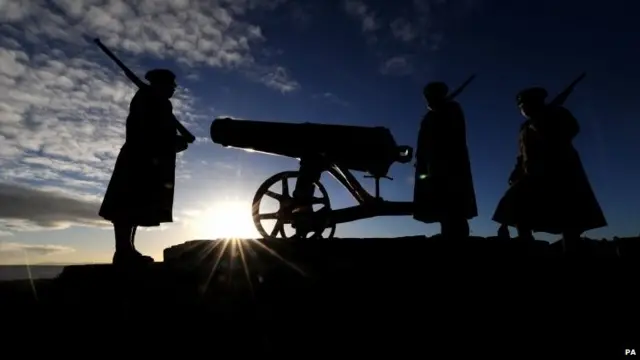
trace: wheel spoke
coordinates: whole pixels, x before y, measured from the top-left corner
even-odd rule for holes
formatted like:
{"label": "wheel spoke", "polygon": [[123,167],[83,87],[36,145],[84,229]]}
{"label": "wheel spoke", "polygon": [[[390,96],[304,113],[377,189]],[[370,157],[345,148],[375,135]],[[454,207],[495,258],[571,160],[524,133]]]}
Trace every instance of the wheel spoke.
{"label": "wheel spoke", "polygon": [[281,221],[277,221],[274,227],[271,232],[270,236],[272,237],[276,237],[279,232],[282,232],[284,227],[282,222]]}
{"label": "wheel spoke", "polygon": [[269,213],[259,214],[259,218],[262,220],[277,220],[278,218],[278,214],[277,212],[275,213]]}
{"label": "wheel spoke", "polygon": [[272,191],[268,190],[265,193],[265,195],[275,199],[279,201],[281,201],[285,198],[284,197],[282,194],[278,194]]}
{"label": "wheel spoke", "polygon": [[[291,235],[287,233],[290,229],[285,229],[285,225],[293,223],[292,210],[294,210],[294,202],[292,198],[292,193],[294,189],[290,189],[289,179],[298,179],[299,172],[290,171],[276,174],[264,182],[258,190],[254,198],[252,212],[254,223],[258,231],[263,237],[268,238],[276,239],[281,237],[286,240]],[[327,226],[323,229],[318,229],[324,225],[322,224],[313,225],[310,229],[309,235],[325,238],[325,232],[328,232],[327,239],[333,237],[335,232],[336,224],[332,223],[331,214],[324,214],[327,211],[331,212],[331,204],[327,191],[320,182],[315,182],[315,191],[319,191],[306,204],[314,214],[320,212],[323,214],[316,214],[323,219],[317,219]],[[260,212],[261,202],[267,197],[271,198],[279,202],[279,209],[275,212]],[[275,223],[269,231],[265,221],[271,221],[271,224]],[[279,181],[282,185],[277,185]]]}

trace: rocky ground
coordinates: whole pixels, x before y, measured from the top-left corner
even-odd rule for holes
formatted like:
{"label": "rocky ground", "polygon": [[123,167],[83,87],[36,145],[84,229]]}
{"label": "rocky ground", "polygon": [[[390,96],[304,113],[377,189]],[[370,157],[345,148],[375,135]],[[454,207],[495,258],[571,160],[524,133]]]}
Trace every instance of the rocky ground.
{"label": "rocky ground", "polygon": [[[606,359],[618,358],[625,347],[640,346],[640,337],[634,337],[637,301],[636,238],[605,242],[584,241],[570,252],[564,252],[560,243],[508,241],[478,238],[455,241],[436,238],[412,237],[393,239],[352,239],[308,240],[291,243],[279,241],[192,241],[165,250],[163,262],[137,269],[118,269],[108,265],[69,265],[57,279],[0,284],[0,299],[6,320],[27,319],[35,324],[63,322],[78,329],[96,323],[127,328],[144,325],[144,332],[156,336],[189,336],[191,340],[205,336],[240,353],[291,352],[298,347],[333,354],[355,351],[359,354],[393,351],[396,357],[403,351],[415,355],[442,351],[452,358],[465,352],[476,356],[527,349],[528,353],[549,356],[561,348],[576,356],[580,353],[602,351]],[[582,340],[569,347],[567,334]],[[596,341],[588,341],[584,336],[596,337]]]}

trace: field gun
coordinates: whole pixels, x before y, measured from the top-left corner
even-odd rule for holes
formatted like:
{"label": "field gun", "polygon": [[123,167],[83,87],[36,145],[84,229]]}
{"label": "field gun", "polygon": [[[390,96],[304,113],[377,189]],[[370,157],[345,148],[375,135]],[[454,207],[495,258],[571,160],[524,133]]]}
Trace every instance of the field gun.
{"label": "field gun", "polygon": [[[311,235],[317,237],[323,237],[324,232],[329,231],[327,238],[333,237],[337,223],[343,223],[376,216],[409,215],[413,214],[413,203],[385,201],[380,197],[379,182],[381,178],[394,180],[386,175],[394,162],[409,163],[413,157],[413,149],[409,146],[399,146],[387,128],[307,123],[288,123],[218,118],[213,121],[210,128],[210,134],[213,142],[222,146],[293,158],[300,160],[308,156],[321,156],[327,165],[325,169],[352,194],[358,205],[342,209],[332,210],[326,189],[319,181],[315,184],[321,196],[313,200],[315,204],[323,207],[309,216],[324,217],[316,222],[325,224]],[[289,237],[282,228],[282,224],[290,224],[293,198],[289,191],[289,181],[299,176],[299,171],[286,171],[274,175],[265,181],[259,188],[253,200],[253,221],[259,233],[266,238]],[[375,180],[376,189],[375,196],[366,191],[352,173],[352,171],[365,172],[366,176]],[[260,214],[260,205],[265,196],[276,199],[280,205],[277,212],[265,214]],[[273,231],[267,232],[262,224],[262,220],[277,220]],[[282,193],[278,194],[270,189],[278,183],[282,183]]]}

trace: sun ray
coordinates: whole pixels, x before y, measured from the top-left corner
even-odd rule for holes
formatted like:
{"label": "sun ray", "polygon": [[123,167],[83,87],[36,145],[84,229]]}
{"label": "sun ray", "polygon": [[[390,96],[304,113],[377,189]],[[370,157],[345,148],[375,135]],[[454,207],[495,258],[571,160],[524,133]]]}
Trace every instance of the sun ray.
{"label": "sun ray", "polygon": [[247,279],[252,298],[254,297],[254,293],[253,284],[251,277],[250,270],[247,263],[243,249],[245,242],[240,241],[238,244],[239,253],[244,271]]}
{"label": "sun ray", "polygon": [[206,247],[206,249],[198,254],[198,258],[194,265],[195,266],[203,261],[204,261],[209,258],[212,253],[218,248],[223,241],[216,241],[211,244],[212,245]]}
{"label": "sun ray", "polygon": [[252,239],[251,244],[255,244],[267,251],[267,252],[293,269],[298,272],[305,277],[308,276],[303,270],[294,264],[280,256],[277,252],[261,242],[261,241],[257,240],[253,240]]}
{"label": "sun ray", "polygon": [[208,289],[210,284],[210,282],[219,265],[221,260],[225,253],[228,246],[229,242],[228,240],[221,240],[224,244],[222,248],[217,254],[217,256],[214,265],[213,265],[211,270],[205,281],[204,286],[204,290]]}
{"label": "sun ray", "polygon": [[[200,214],[194,221],[193,231],[198,239],[212,239],[212,244],[200,250],[198,256],[198,263],[205,262],[214,257],[213,265],[203,285],[204,289],[208,288],[214,276],[221,266],[223,256],[227,256],[229,260],[230,276],[234,273],[234,265],[239,261],[249,286],[250,292],[254,294],[253,274],[255,275],[256,269],[251,269],[247,256],[252,254],[259,259],[257,248],[263,249],[272,256],[303,276],[308,276],[302,269],[284,258],[275,251],[258,239],[259,235],[252,220],[252,205],[235,201],[225,201],[215,205]],[[273,217],[276,223],[272,231],[274,235],[284,231],[284,225],[282,221],[277,221],[275,213],[271,213],[269,217]],[[282,190],[285,194],[290,191],[287,184],[282,183]],[[192,244],[186,251],[193,249],[196,244]],[[275,194],[276,198],[281,194]]]}

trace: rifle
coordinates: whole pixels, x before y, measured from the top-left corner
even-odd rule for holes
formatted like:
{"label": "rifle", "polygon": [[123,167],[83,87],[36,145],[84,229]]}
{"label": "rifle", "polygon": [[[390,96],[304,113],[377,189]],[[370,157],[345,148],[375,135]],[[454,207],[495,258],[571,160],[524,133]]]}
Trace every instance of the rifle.
{"label": "rifle", "polygon": [[457,96],[475,79],[476,75],[474,74],[473,74],[461,85],[453,92],[449,95],[447,96],[447,100],[452,100]]}
{"label": "rifle", "polygon": [[558,94],[552,101],[547,104],[547,106],[562,106],[568,97],[574,89],[575,86],[586,76],[586,72],[581,73],[576,79],[565,88],[565,90]]}
{"label": "rifle", "polygon": [[[144,82],[139,78],[123,63],[100,41],[97,37],[94,41],[99,48],[121,68],[128,79],[130,80],[140,89],[150,86]],[[197,138],[190,132],[174,117],[173,117],[177,131],[183,136],[188,143],[193,143]]]}

